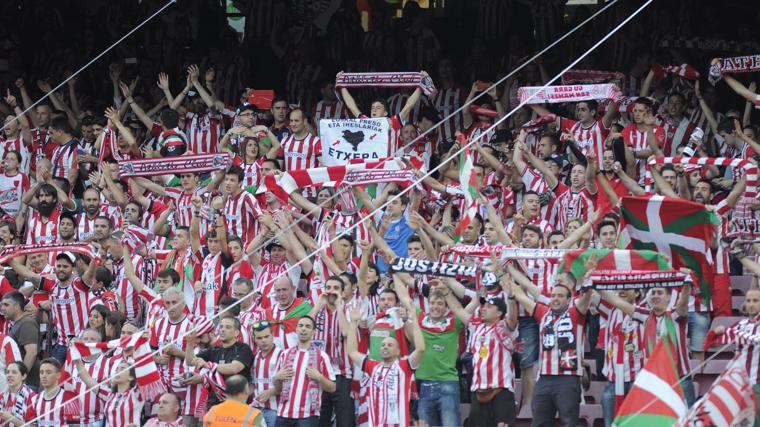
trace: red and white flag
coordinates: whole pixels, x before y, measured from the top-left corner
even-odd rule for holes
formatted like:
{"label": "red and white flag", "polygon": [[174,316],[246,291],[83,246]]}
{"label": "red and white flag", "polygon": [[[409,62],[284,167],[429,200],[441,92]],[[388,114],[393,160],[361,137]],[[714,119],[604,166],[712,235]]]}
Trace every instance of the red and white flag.
{"label": "red and white flag", "polygon": [[748,374],[745,368],[745,363],[746,351],[733,360],[725,371],[713,384],[704,396],[683,416],[675,423],[673,427],[710,426],[727,426],[750,425],[754,422],[756,403],[753,386],[749,381]]}
{"label": "red and white flag", "polygon": [[651,69],[654,73],[656,78],[660,79],[664,78],[666,74],[673,74],[689,80],[698,80],[700,76],[699,72],[692,66],[688,64],[665,66],[657,64],[653,64]]}

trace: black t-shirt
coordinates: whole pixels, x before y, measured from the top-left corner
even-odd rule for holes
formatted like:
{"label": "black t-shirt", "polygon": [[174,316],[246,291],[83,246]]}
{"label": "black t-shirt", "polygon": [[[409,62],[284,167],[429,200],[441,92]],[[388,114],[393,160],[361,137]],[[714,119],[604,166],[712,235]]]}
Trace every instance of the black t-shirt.
{"label": "black t-shirt", "polygon": [[[237,374],[244,375],[250,384],[251,381],[251,368],[254,356],[250,347],[242,342],[236,342],[231,347],[215,346],[201,352],[197,355],[204,360],[216,363],[229,363],[234,361],[238,361],[244,365],[244,369]],[[226,380],[230,375],[222,375]]]}

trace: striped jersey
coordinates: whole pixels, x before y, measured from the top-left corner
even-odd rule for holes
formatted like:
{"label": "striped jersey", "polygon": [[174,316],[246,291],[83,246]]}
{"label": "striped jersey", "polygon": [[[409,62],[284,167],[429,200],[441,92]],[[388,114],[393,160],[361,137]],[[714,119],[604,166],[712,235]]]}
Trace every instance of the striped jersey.
{"label": "striped jersey", "polygon": [[472,363],[473,375],[471,387],[471,391],[482,390],[492,388],[504,388],[514,391],[515,381],[514,365],[511,357],[517,341],[517,329],[510,331],[505,321],[500,320],[491,325],[484,324],[479,318],[474,318],[470,324],[471,328],[468,345],[468,350],[472,355]]}
{"label": "striped jersey", "polygon": [[186,115],[186,120],[185,133],[188,138],[188,150],[198,154],[218,152],[218,144],[224,132],[224,125],[221,116],[217,113],[208,112],[202,115],[198,115],[189,111]]}
{"label": "striped jersey", "polygon": [[[677,349],[677,356],[674,360],[677,368],[678,376],[682,377],[691,371],[690,364],[689,350],[687,344],[687,330],[688,316],[681,317],[675,310],[670,310],[658,316],[652,309],[642,306],[636,306],[637,315],[642,315],[646,318],[644,328],[644,334],[643,338],[644,342],[643,349],[647,359],[650,355],[650,350],[647,342],[653,343],[660,337],[667,333],[667,328],[662,324],[666,316],[670,317],[675,326],[676,341],[674,345]],[[657,336],[649,337],[646,336],[648,330],[652,330]],[[654,349],[654,344],[650,345]]]}
{"label": "striped jersey", "polygon": [[40,212],[36,209],[31,209],[28,214],[27,218],[26,233],[26,244],[50,244],[55,243],[58,239],[58,225],[62,207],[60,203],[54,210],[49,217],[45,220]]}
{"label": "striped jersey", "polygon": [[[281,357],[282,351],[279,347],[273,346],[269,354],[265,355],[260,350],[255,353],[252,369],[253,387],[253,394],[254,398],[263,392],[274,387],[273,382],[273,378],[277,371],[277,365]],[[263,402],[254,399],[253,406],[263,409],[277,409],[277,396],[273,395],[267,401]]]}
{"label": "striped jersey", "polygon": [[219,252],[215,254],[208,254],[204,259],[201,265],[201,278],[200,276],[201,288],[200,293],[196,293],[195,304],[193,314],[197,316],[202,316],[213,317],[217,309],[218,302],[222,295],[222,290],[226,277],[226,271],[231,263],[231,258],[223,253]]}
{"label": "striped jersey", "polygon": [[408,359],[395,360],[389,367],[380,361],[375,361],[366,356],[362,365],[362,369],[369,378],[368,385],[369,425],[374,427],[397,426],[405,426],[410,425],[410,413],[411,391],[415,368],[412,367]]}
{"label": "striped jersey", "polygon": [[629,316],[620,309],[613,306],[605,300],[602,300],[597,308],[601,319],[606,320],[605,344],[604,342],[605,357],[603,373],[610,382],[616,381],[617,375],[622,372],[624,382],[632,381],[644,365],[643,339],[644,325],[648,316],[643,316],[639,313],[634,313],[634,316]]}
{"label": "striped jersey", "polygon": [[[90,388],[83,383],[79,375],[72,375],[72,380],[79,391],[78,396],[81,407],[80,412],[81,421],[88,424],[102,421],[104,417],[103,406],[110,393],[110,389],[107,384],[101,385],[97,390],[86,391]],[[105,357],[101,352],[96,359],[92,361],[82,360],[85,368],[92,378],[98,384],[110,378],[112,370],[116,362],[115,358]]]}
{"label": "striped jersey", "polygon": [[[316,325],[314,336],[312,341],[315,346],[326,352],[332,362],[332,367],[336,375],[340,375],[351,379],[351,363],[346,350],[346,341],[339,326],[337,309],[333,310],[326,306],[315,315]],[[348,304],[344,304],[344,314],[347,318],[350,308]]]}
{"label": "striped jersey", "polygon": [[[624,139],[625,144],[635,153],[644,150],[648,148],[647,131],[639,131],[636,124],[631,124],[625,127],[621,133]],[[665,133],[661,126],[653,125],[653,134],[657,140],[657,144],[660,148],[664,147],[665,141]],[[637,159],[636,163],[638,166],[638,178],[639,184],[643,186],[645,174],[645,160]]]}
{"label": "striped jersey", "polygon": [[[136,319],[139,313],[140,307],[140,301],[139,297],[125,275],[123,258],[112,261],[112,272],[114,288],[116,293],[123,301],[127,320],[131,321]],[[144,258],[137,254],[134,254],[131,259],[135,274],[143,283],[152,283],[152,278],[148,276],[145,268],[146,264]]]}
{"label": "striped jersey", "polygon": [[319,132],[319,121],[322,119],[344,119],[349,117],[345,106],[341,101],[332,102],[328,102],[324,100],[321,100],[315,104],[312,110],[312,119],[317,132]]}
{"label": "striped jersey", "polygon": [[539,302],[535,305],[533,316],[539,323],[540,369],[540,375],[558,375],[581,376],[583,372],[585,317],[577,308],[574,299],[563,313],[554,313],[549,306]]}
{"label": "striped jersey", "polygon": [[258,224],[256,219],[261,213],[261,209],[257,201],[253,195],[246,191],[242,191],[237,195],[230,194],[225,197],[224,214],[227,231],[228,235],[241,237],[244,249],[253,240],[258,228]]}
{"label": "striped jersey", "polygon": [[25,174],[29,174],[31,170],[31,162],[32,154],[30,150],[30,142],[24,141],[21,135],[15,138],[10,138],[0,137],[0,159],[4,159],[8,151],[17,151],[21,156],[21,161],[18,167],[18,171]]}
{"label": "striped jersey", "polygon": [[336,379],[329,356],[323,351],[312,346],[309,350],[301,350],[297,345],[281,352],[275,372],[288,367],[293,370],[293,379],[283,382],[283,388],[279,398],[277,413],[278,417],[291,418],[305,418],[319,416],[319,411],[322,395],[322,390],[316,380],[312,380],[305,374],[308,368],[315,368],[324,376],[332,381]]}
{"label": "striped jersey", "polygon": [[[464,99],[465,90],[459,87],[452,88],[440,88],[436,93],[432,101],[433,105],[441,116],[441,119],[444,119],[461,107]],[[455,132],[461,130],[463,122],[463,117],[461,111],[447,120],[445,120],[439,128],[438,135],[442,141],[451,141],[455,140]],[[434,151],[438,147],[433,147]]]}
{"label": "striped jersey", "polygon": [[664,117],[659,119],[657,124],[661,126],[664,131],[665,138],[663,152],[666,157],[671,157],[676,156],[676,151],[678,147],[684,146],[688,143],[691,134],[696,126],[683,116],[680,121],[675,123],[668,117]]}
{"label": "striped jersey", "polygon": [[733,343],[737,344],[738,352],[745,352],[747,356],[745,368],[749,376],[750,384],[755,385],[760,384],[760,349],[758,343],[758,338],[760,338],[760,322],[758,322],[760,316],[756,316],[754,319],[744,318],[725,330],[723,334],[718,337],[717,344],[724,344]]}
{"label": "striped jersey", "polygon": [[36,419],[34,424],[38,427],[64,427],[68,421],[75,421],[79,415],[75,413],[68,417],[64,414],[64,403],[77,398],[74,394],[69,392],[65,392],[64,389],[59,387],[57,392],[52,399],[46,399],[44,390],[31,398],[31,404],[24,419],[30,421]]}
{"label": "striped jersey", "polygon": [[140,425],[144,401],[138,389],[133,387],[124,392],[119,392],[111,393],[103,406],[103,412],[105,420],[105,427],[123,427],[131,424]]}
{"label": "striped jersey", "polygon": [[[161,349],[163,354],[165,354],[165,346],[171,344],[182,351],[186,351],[186,340],[184,337],[186,333],[192,326],[192,320],[191,316],[184,316],[178,323],[173,323],[168,316],[156,319],[155,323],[150,328],[150,345],[152,349]],[[183,358],[169,355],[169,360],[167,365],[157,365],[164,381],[170,389],[182,389],[185,387],[174,378],[178,378],[188,370]]]}
{"label": "striped jersey", "polygon": [[78,167],[77,156],[77,151],[78,143],[74,138],[70,142],[56,147],[52,154],[51,162],[53,166],[52,171],[53,178],[68,179],[70,172]]}
{"label": "striped jersey", "polygon": [[[23,420],[28,413],[32,405],[33,398],[37,397],[37,393],[31,389],[28,385],[22,384],[21,388],[15,393],[10,390],[1,394],[0,395],[0,410],[10,413],[13,416]],[[5,427],[9,427],[13,425],[9,423],[0,423],[0,426]]]}
{"label": "striped jersey", "polygon": [[556,202],[553,209],[550,213],[550,223],[557,229],[564,230],[567,222],[574,218],[580,218],[584,223],[594,209],[594,202],[597,194],[591,195],[585,187],[577,192],[573,191],[571,187],[559,182],[553,191],[556,195]]}
{"label": "striped jersey", "polygon": [[270,262],[264,263],[255,269],[255,291],[261,295],[261,307],[268,308],[276,306],[277,302],[275,301],[274,284],[278,277],[282,277],[287,275],[291,279],[292,283],[298,283],[300,279],[301,271],[300,265],[291,267],[290,263],[286,261],[276,265]]}
{"label": "striped jersey", "polygon": [[609,133],[609,129],[604,126],[602,119],[597,119],[590,127],[583,127],[581,122],[565,118],[561,118],[560,129],[570,133],[573,137],[578,148],[584,155],[593,152],[597,159],[597,164],[600,169],[603,167],[603,162],[604,143]]}
{"label": "striped jersey", "polygon": [[76,337],[81,331],[87,327],[88,315],[88,299],[89,287],[84,283],[80,277],[72,277],[71,282],[64,286],[60,281],[47,278],[43,278],[40,285],[41,289],[49,293],[50,299],[53,322],[58,332],[56,344],[67,346],[68,342],[68,337]]}

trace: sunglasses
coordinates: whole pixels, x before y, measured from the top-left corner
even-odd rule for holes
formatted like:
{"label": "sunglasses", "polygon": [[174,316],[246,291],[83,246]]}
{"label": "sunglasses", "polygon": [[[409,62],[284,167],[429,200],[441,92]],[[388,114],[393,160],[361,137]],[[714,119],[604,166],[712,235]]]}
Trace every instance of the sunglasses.
{"label": "sunglasses", "polygon": [[262,321],[255,322],[251,325],[251,329],[258,332],[263,330],[271,326],[270,322],[266,320],[262,320]]}

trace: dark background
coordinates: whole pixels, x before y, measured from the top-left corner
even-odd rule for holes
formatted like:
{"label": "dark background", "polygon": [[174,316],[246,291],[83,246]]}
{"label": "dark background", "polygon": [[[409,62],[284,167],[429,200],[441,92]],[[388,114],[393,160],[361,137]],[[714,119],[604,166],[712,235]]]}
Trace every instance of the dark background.
{"label": "dark background", "polygon": [[[333,78],[337,70],[366,71],[428,70],[436,78],[438,59],[449,58],[453,62],[458,82],[467,88],[476,79],[492,81],[509,71],[524,57],[556,39],[599,8],[597,4],[574,6],[560,0],[432,0],[428,10],[409,3],[399,12],[400,4],[390,4],[383,0],[336,0],[339,6],[324,29],[313,22],[328,8],[332,0],[234,0],[235,5],[246,19],[244,35],[229,27],[227,7],[222,0],[179,0],[87,69],[78,78],[76,86],[82,107],[96,110],[111,103],[112,87],[108,75],[109,62],[122,62],[122,81],[141,76],[136,92],[153,101],[161,95],[155,85],[157,72],[169,72],[174,93],[183,87],[186,65],[197,62],[203,70],[212,65],[217,71],[216,94],[224,101],[235,106],[244,88],[274,89],[294,104],[310,105],[318,96],[318,82]],[[165,4],[164,0],[3,0],[0,4],[0,81],[3,91],[18,77],[24,77],[34,99],[42,95],[33,82],[38,79],[48,80],[53,87],[62,80],[66,70],[76,70]],[[692,62],[705,76],[710,57],[760,53],[760,9],[755,1],[655,0],[649,7],[577,67],[630,72],[637,64]],[[642,4],[640,0],[619,0],[617,4],[544,56],[543,63],[550,76],[554,74]],[[520,82],[537,83],[540,79],[534,67],[527,67],[520,77]],[[370,33],[361,27],[361,8],[371,8]],[[719,49],[708,49],[694,37],[719,39]],[[732,95],[723,110],[743,102]],[[123,64],[124,58],[136,58],[137,64]],[[744,81],[758,76],[742,75]]]}

